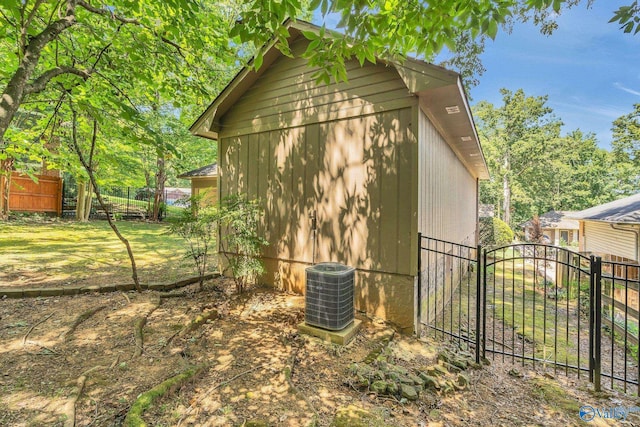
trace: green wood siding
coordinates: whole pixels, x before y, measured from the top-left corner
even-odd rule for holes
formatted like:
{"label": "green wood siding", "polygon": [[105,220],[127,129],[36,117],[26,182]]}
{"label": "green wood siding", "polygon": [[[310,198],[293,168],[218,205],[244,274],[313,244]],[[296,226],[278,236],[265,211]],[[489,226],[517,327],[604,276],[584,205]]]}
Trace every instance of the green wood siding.
{"label": "green wood siding", "polygon": [[313,251],[310,214],[315,210],[318,218],[316,261],[338,261],[367,270],[406,274],[411,274],[412,234],[411,226],[414,206],[411,190],[415,167],[412,152],[417,142],[411,130],[411,108],[372,115],[263,133],[254,135],[221,139],[221,155],[224,160],[220,166],[222,196],[236,192],[248,192],[260,199],[265,210],[265,215],[261,230],[270,243],[265,250],[265,257],[311,263]]}

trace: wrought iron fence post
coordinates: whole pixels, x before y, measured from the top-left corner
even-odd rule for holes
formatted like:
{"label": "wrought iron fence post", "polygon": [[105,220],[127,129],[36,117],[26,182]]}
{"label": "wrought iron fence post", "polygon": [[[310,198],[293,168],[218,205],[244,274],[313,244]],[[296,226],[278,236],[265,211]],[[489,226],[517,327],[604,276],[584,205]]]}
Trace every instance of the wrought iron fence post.
{"label": "wrought iron fence post", "polygon": [[481,291],[482,297],[478,297],[481,303],[480,305],[482,309],[482,320],[481,318],[482,328],[481,337],[478,337],[479,343],[481,343],[482,349],[482,357],[486,359],[486,343],[485,339],[486,329],[486,303],[487,281],[487,251],[485,250],[483,254],[482,275],[483,278],[482,283]]}
{"label": "wrought iron fence post", "polygon": [[421,335],[421,316],[422,294],[422,276],[421,272],[422,268],[421,262],[422,246],[421,247],[422,239],[422,233],[418,232],[417,263],[417,296],[416,294],[417,302],[416,315],[417,319],[416,326],[416,335],[419,339]]}
{"label": "wrought iron fence post", "polygon": [[601,391],[601,344],[602,322],[602,261],[601,257],[595,257],[595,270],[594,309],[594,351],[593,355],[594,359],[593,371],[594,377],[594,382],[593,380],[595,391]]}
{"label": "wrought iron fence post", "polygon": [[[476,332],[475,330],[476,336],[475,359],[476,363],[480,364],[481,340],[481,307],[485,304],[481,297],[481,285],[483,265],[482,262],[482,250],[481,245],[477,245],[476,251]],[[484,356],[484,346],[482,346],[482,351]]]}

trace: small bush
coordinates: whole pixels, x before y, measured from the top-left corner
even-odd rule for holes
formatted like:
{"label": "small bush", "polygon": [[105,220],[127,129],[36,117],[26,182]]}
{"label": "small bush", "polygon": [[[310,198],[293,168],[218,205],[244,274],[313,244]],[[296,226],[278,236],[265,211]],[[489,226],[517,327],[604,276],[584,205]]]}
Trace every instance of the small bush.
{"label": "small bush", "polygon": [[169,232],[180,236],[186,241],[187,258],[192,258],[195,264],[199,277],[199,284],[201,291],[203,288],[205,275],[207,270],[209,257],[209,251],[215,241],[217,224],[216,221],[216,211],[214,207],[207,206],[202,204],[202,197],[199,195],[194,195],[189,200],[191,207],[183,209],[180,216],[173,221],[170,225]]}
{"label": "small bush", "polygon": [[511,244],[513,242],[514,234],[513,230],[509,226],[508,224],[498,218],[493,218],[493,222],[494,234],[495,245],[499,246]]}
{"label": "small bush", "polygon": [[502,246],[511,244],[514,237],[514,232],[506,223],[498,218],[492,217],[485,218],[480,218],[479,225],[480,244],[483,246]]}
{"label": "small bush", "polygon": [[264,272],[264,267],[259,257],[262,247],[268,243],[258,233],[258,224],[263,212],[257,200],[247,200],[243,195],[232,195],[224,198],[221,202],[220,208],[216,216],[218,223],[222,230],[220,237],[220,246],[221,252],[227,259],[229,268],[236,285],[237,292],[241,293],[250,284],[256,283],[258,276]]}

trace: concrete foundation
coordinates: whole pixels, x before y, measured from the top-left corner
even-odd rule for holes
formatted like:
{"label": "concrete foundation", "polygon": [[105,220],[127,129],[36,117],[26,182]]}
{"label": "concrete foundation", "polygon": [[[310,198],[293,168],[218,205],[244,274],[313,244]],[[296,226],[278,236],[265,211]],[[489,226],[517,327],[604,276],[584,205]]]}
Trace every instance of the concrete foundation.
{"label": "concrete foundation", "polygon": [[341,345],[347,345],[354,337],[362,325],[362,321],[356,318],[353,323],[341,330],[337,331],[331,331],[308,325],[303,322],[298,325],[298,331],[301,333],[319,338],[326,341]]}

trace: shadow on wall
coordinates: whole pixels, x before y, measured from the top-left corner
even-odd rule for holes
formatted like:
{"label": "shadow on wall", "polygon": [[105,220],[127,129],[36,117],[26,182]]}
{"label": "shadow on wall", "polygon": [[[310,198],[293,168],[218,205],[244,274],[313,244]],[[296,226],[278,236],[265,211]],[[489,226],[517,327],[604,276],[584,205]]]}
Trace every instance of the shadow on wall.
{"label": "shadow on wall", "polygon": [[[395,300],[404,301],[413,307],[413,281],[401,276],[411,274],[412,192],[417,188],[412,181],[413,173],[411,160],[416,141],[411,129],[412,108],[403,108],[344,119],[292,127],[290,122],[282,120],[278,129],[253,134],[221,139],[221,154],[223,159],[220,178],[222,195],[244,192],[250,198],[260,198],[265,213],[259,232],[270,242],[264,253],[269,272],[278,272],[279,277],[271,277],[285,290],[301,292],[304,286],[304,265],[297,266],[284,262],[311,263],[314,259],[313,236],[311,214],[317,214],[315,262],[340,262],[368,272],[359,272],[356,302],[369,312],[388,317],[386,305]],[[311,116],[305,116],[307,123],[321,120],[326,105],[318,105],[318,99],[311,99],[317,88],[310,84],[307,88],[308,95],[297,102],[295,109],[300,114],[315,111]],[[355,92],[331,100],[340,103],[341,109],[360,107],[368,95]],[[411,296],[402,298],[399,293]]]}

